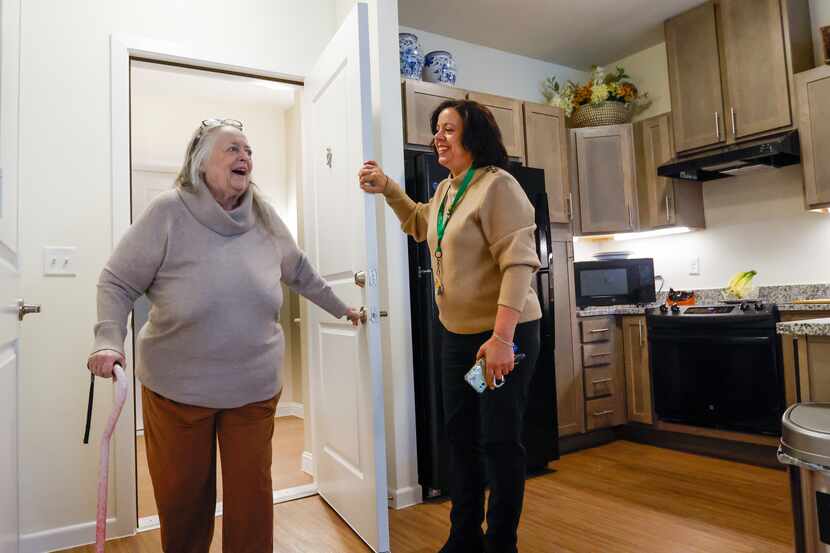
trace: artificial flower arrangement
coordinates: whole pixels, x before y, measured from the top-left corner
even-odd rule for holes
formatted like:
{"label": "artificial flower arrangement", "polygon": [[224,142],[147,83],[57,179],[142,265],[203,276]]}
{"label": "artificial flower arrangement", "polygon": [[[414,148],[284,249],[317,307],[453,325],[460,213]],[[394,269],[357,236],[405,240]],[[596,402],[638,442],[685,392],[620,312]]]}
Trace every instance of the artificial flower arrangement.
{"label": "artificial flower arrangement", "polygon": [[575,110],[586,105],[598,106],[606,102],[618,102],[624,104],[632,116],[648,107],[651,102],[646,93],[640,91],[625,72],[624,68],[618,66],[615,73],[606,74],[602,67],[593,66],[591,78],[587,83],[580,85],[569,80],[562,87],[555,77],[549,77],[542,82],[542,93],[548,104],[562,108],[569,118]]}

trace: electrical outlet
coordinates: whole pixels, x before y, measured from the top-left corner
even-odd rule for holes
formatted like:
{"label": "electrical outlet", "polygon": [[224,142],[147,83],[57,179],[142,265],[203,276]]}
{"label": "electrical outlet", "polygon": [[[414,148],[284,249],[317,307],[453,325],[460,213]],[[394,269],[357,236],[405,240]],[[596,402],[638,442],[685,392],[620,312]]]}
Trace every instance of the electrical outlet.
{"label": "electrical outlet", "polygon": [[76,276],[75,266],[76,262],[76,247],[44,247],[44,267],[43,274],[46,276]]}
{"label": "electrical outlet", "polygon": [[690,263],[689,270],[689,275],[700,275],[700,257],[693,257]]}

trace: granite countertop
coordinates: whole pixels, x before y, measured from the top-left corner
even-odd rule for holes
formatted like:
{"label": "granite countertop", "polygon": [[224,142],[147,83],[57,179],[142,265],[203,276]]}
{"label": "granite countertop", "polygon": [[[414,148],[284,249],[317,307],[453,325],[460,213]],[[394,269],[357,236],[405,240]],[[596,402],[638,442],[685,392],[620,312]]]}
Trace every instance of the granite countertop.
{"label": "granite countertop", "polygon": [[830,311],[830,303],[812,304],[779,303],[776,303],[780,311]]}
{"label": "granite countertop", "polygon": [[782,334],[801,336],[830,336],[830,318],[822,318],[818,319],[777,323],[777,333]]}
{"label": "granite countertop", "polygon": [[577,310],[577,317],[605,316],[620,315],[644,315],[646,309],[652,307],[656,307],[660,305],[659,303],[644,305],[627,305],[605,306],[589,307]]}
{"label": "granite countertop", "polygon": [[[799,299],[820,298],[830,298],[830,284],[798,284],[794,285],[762,286],[757,290],[759,299],[766,303],[775,303],[778,307],[779,311],[788,312],[830,311],[830,303],[810,304],[797,304],[792,302]],[[660,292],[658,296],[658,302],[646,305],[622,305],[602,307],[590,307],[577,310],[577,317],[624,315],[643,315],[647,307],[657,307],[666,300],[666,292]],[[721,289],[703,289],[695,291],[697,303],[703,305],[721,303]]]}

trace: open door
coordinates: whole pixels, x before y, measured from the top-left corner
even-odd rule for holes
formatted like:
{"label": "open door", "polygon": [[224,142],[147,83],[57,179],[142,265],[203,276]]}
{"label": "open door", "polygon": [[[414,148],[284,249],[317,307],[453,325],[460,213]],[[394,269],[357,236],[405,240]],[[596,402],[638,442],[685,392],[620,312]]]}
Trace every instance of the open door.
{"label": "open door", "polygon": [[311,260],[339,297],[349,305],[366,308],[367,324],[354,328],[345,320],[336,320],[315,306],[309,306],[307,320],[314,470],[319,493],[375,552],[389,552],[383,386],[381,360],[375,198],[360,191],[355,174],[364,160],[373,158],[369,54],[368,5],[358,2],[326,48],[304,83],[304,153],[305,161],[304,210],[305,248]]}
{"label": "open door", "polygon": [[21,292],[19,264],[21,255],[18,228],[18,127],[20,12],[20,0],[3,0],[0,4],[0,383],[0,491],[0,553],[17,553],[19,541],[18,468],[18,374],[20,343],[20,323],[18,319],[18,300]]}

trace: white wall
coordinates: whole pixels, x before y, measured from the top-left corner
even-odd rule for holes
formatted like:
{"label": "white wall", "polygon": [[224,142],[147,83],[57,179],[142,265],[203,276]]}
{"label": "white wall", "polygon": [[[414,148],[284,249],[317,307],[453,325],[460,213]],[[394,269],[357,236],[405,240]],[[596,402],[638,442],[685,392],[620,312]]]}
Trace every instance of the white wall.
{"label": "white wall", "polygon": [[668,72],[666,48],[665,42],[652,47],[607,65],[606,68],[609,73],[619,66],[624,67],[634,83],[641,91],[647,92],[652,102],[648,109],[635,116],[635,121],[668,112],[671,108],[670,90],[667,76]]}
{"label": "white wall", "polygon": [[535,102],[544,102],[540,87],[542,81],[548,76],[557,76],[562,83],[566,80],[582,81],[587,80],[589,74],[583,71],[458,40],[453,38],[417,29],[401,26],[399,32],[410,32],[418,36],[423,55],[433,50],[446,50],[453,54],[457,68],[457,87],[473,91],[489,93]]}
{"label": "white wall", "polygon": [[[95,320],[95,282],[111,250],[110,106],[109,34],[123,33],[188,45],[246,65],[291,75],[304,75],[335,29],[333,0],[254,0],[241,4],[208,0],[168,1],[88,0],[82,3],[28,0],[22,3],[21,186],[22,205],[21,228],[23,291],[29,301],[43,304],[43,314],[28,321],[23,330],[20,381],[20,430],[21,526],[24,552],[52,535],[78,535],[71,526],[95,520],[97,449],[80,444],[88,381],[85,365]],[[77,246],[77,278],[42,278],[42,249],[45,245]],[[110,407],[111,387],[98,384],[94,429],[101,430]]]}
{"label": "white wall", "polygon": [[[718,288],[724,287],[733,274],[740,270],[754,269],[759,273],[753,282],[759,285],[771,285],[830,282],[830,256],[827,251],[830,240],[830,216],[805,211],[804,204],[802,168],[798,165],[778,170],[767,170],[742,176],[703,183],[704,205],[707,226],[705,230],[687,234],[641,240],[594,242],[579,240],[575,245],[576,259],[589,259],[594,251],[631,250],[637,255],[655,257],[655,271],[666,278],[665,288],[685,289]],[[667,89],[668,76],[666,71],[655,69],[665,67],[665,47],[662,45],[626,58],[626,68],[632,76],[645,75],[658,91]],[[830,24],[830,0],[811,0],[814,34],[818,42],[818,27]],[[689,275],[689,265],[696,256],[700,258],[700,276]],[[669,111],[671,102],[659,102]]]}
{"label": "white wall", "polygon": [[[803,186],[801,166],[797,165],[778,170],[767,170],[751,175],[702,183],[707,226],[706,230],[680,235],[629,241],[610,241],[599,244],[599,251],[630,250],[637,256],[654,257],[656,273],[665,277],[665,288],[688,289],[722,288],[737,271],[753,269],[759,272],[753,282],[758,285],[774,285],[830,282],[830,256],[827,251],[830,240],[830,216],[804,211]],[[591,246],[580,240],[576,242],[575,252],[578,260],[590,259]],[[689,275],[689,266],[693,258],[700,258],[700,276]]]}

